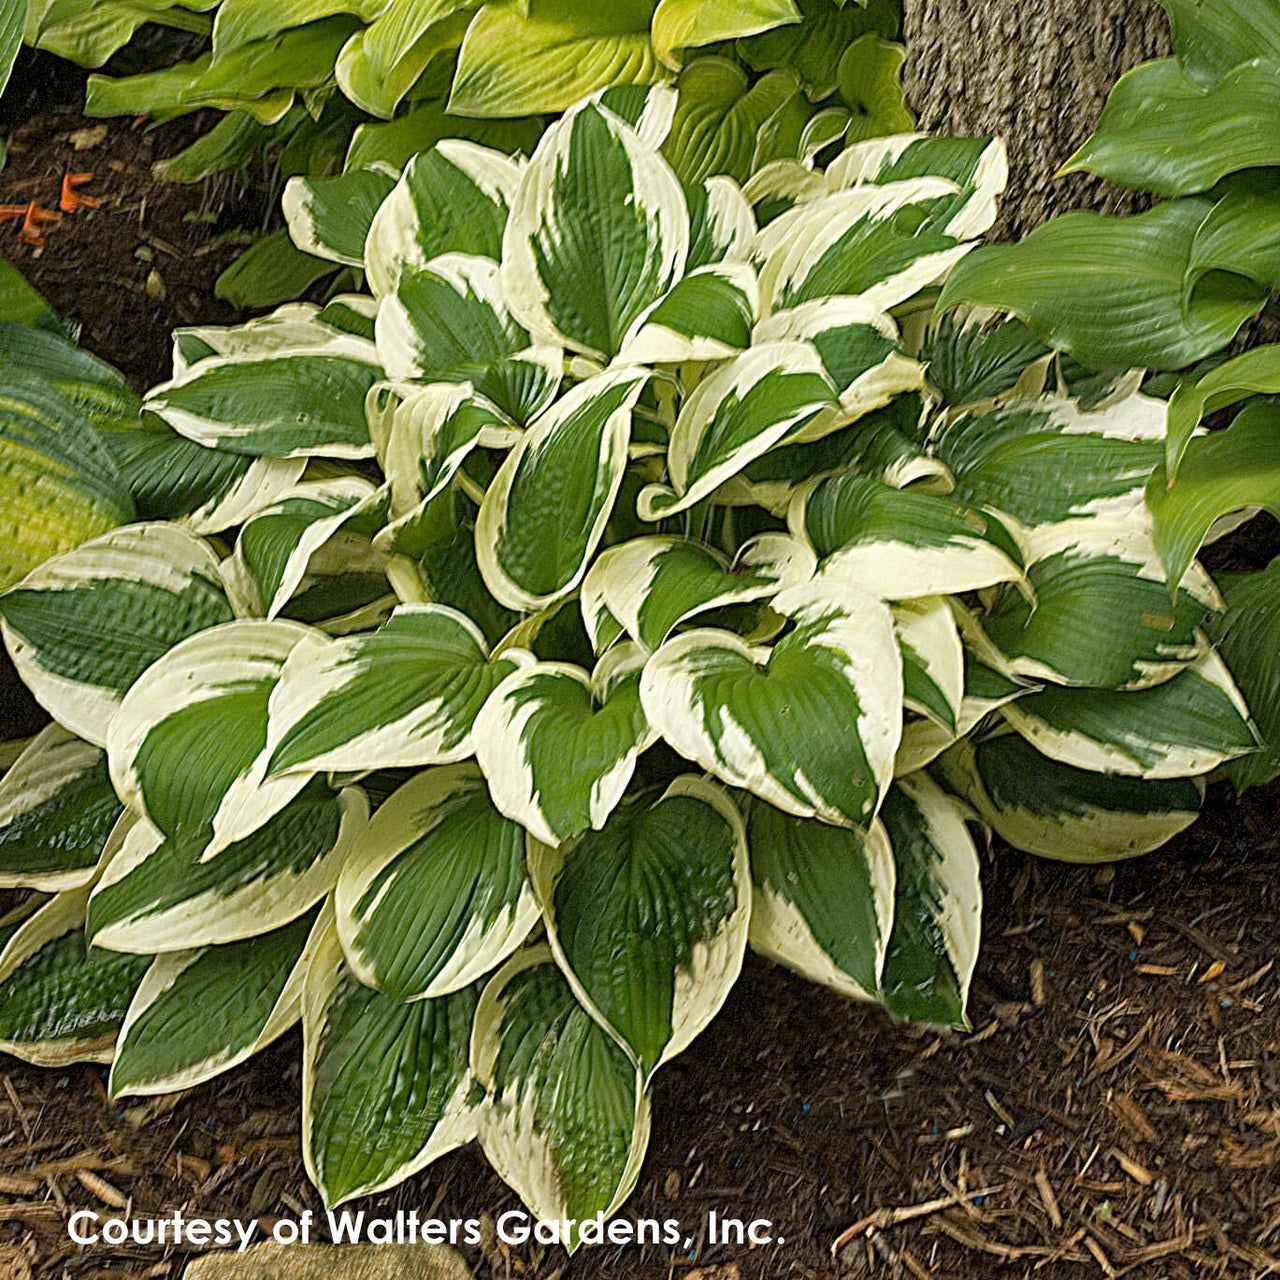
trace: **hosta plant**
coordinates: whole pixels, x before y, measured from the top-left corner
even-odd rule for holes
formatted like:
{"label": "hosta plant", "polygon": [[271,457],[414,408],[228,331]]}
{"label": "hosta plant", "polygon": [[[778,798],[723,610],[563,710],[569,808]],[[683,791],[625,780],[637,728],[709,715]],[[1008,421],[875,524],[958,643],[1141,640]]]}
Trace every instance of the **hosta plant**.
{"label": "hosta plant", "polygon": [[[1014,246],[986,248],[970,257],[950,279],[943,300],[977,302],[1017,313],[1049,344],[1089,366],[1140,366],[1156,370],[1185,370],[1170,401],[1166,448],[1146,487],[1156,546],[1169,577],[1179,578],[1203,543],[1230,531],[1262,507],[1280,515],[1280,345],[1261,345],[1225,361],[1222,355],[1242,324],[1265,307],[1273,315],[1280,282],[1280,0],[1161,0],[1170,17],[1175,57],[1145,63],[1125,75],[1111,92],[1097,129],[1064,170],[1085,170],[1165,199],[1149,212],[1127,219],[1075,212],[1053,220]],[[1273,568],[1263,580],[1237,574],[1226,583],[1236,635],[1225,642],[1268,740],[1268,750],[1240,760],[1230,770],[1238,785],[1254,785],[1280,773],[1279,648],[1272,638],[1280,622]],[[1225,431],[1197,432],[1201,420],[1226,409],[1234,415]]]}
{"label": "hosta plant", "polygon": [[0,784],[0,876],[31,889],[0,955],[0,1043],[34,1061],[109,1060],[113,1095],[171,1091],[222,1072],[302,1020],[303,1144],[308,1170],[329,1204],[392,1184],[472,1137],[537,1215],[582,1224],[626,1199],[645,1157],[653,1076],[710,1024],[751,947],[818,982],[921,1023],[963,1026],[982,900],[974,824],[1048,856],[1089,860],[1144,853],[1195,819],[1207,771],[1255,746],[1247,710],[1204,630],[1223,610],[1215,585],[1197,564],[1171,590],[1152,546],[1141,486],[1162,448],[1166,406],[1124,384],[1091,408],[1070,396],[1027,331],[977,315],[927,325],[934,288],[991,222],[1006,170],[998,141],[901,135],[855,144],[820,173],[794,161],[769,166],[743,188],[728,176],[683,184],[660,150],[672,120],[669,91],[582,102],[547,132],[529,162],[452,140],[412,159],[380,202],[328,202],[303,182],[285,201],[296,238],[360,263],[373,292],[174,336],[174,377],[146,395],[143,418],[213,451],[306,468],[284,492],[267,485],[220,539],[158,518],[121,526],[41,565],[0,598],[3,637],[23,678],[55,718]]}

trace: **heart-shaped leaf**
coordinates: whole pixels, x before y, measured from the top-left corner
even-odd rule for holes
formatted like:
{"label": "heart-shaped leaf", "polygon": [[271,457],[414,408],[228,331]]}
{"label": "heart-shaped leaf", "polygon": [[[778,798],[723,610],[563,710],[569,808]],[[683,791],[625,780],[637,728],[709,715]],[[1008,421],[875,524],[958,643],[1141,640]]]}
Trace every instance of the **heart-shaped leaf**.
{"label": "heart-shaped leaf", "polygon": [[771,605],[795,625],[771,650],[753,649],[734,634],[710,629],[690,631],[667,641],[647,664],[641,683],[642,703],[650,722],[674,748],[732,785],[742,787],[796,816],[815,817],[840,825],[864,825],[874,817],[891,772],[901,729],[903,686],[902,665],[888,606],[854,587],[821,581],[787,589]]}
{"label": "heart-shaped leaf", "polygon": [[617,646],[609,651],[592,674],[566,663],[539,663],[516,670],[498,686],[476,719],[475,738],[477,755],[498,809],[523,825],[538,839],[553,846],[590,828],[599,829],[617,805],[632,777],[636,758],[653,740],[639,697],[640,672],[648,654],[637,646]]}

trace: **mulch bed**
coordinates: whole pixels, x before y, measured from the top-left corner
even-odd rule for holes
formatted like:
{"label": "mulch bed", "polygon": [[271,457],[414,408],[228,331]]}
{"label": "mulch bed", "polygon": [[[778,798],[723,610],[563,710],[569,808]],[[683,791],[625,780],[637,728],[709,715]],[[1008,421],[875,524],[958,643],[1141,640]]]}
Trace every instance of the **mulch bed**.
{"label": "mulch bed", "polygon": [[[985,864],[984,943],[970,1006],[974,1032],[964,1035],[908,1028],[752,958],[730,1000],[707,1032],[655,1080],[653,1141],[628,1216],[681,1219],[691,1247],[590,1248],[569,1260],[559,1248],[501,1246],[490,1236],[467,1256],[484,1280],[771,1280],[775,1277],[1257,1277],[1280,1272],[1280,854],[1280,791],[1272,788],[1239,799],[1215,787],[1201,823],[1158,855],[1102,868],[1059,866],[1000,849]],[[93,1280],[180,1276],[185,1256],[157,1250],[72,1246],[64,1222],[76,1207],[153,1217],[177,1209],[210,1217],[291,1217],[322,1206],[302,1171],[298,1142],[299,1044],[296,1032],[246,1067],[178,1097],[110,1105],[100,1067],[40,1071],[0,1055],[0,1277]],[[169,328],[238,318],[212,296],[212,281],[238,250],[223,233],[261,224],[264,203],[238,179],[189,188],[151,184],[150,160],[172,152],[199,122],[177,122],[153,134],[113,120],[102,143],[75,153],[68,135],[89,125],[71,109],[35,115],[13,135],[0,201],[55,200],[62,172],[93,170],[103,208],[66,216],[37,257],[0,231],[0,246],[65,315],[83,321],[83,343],[125,370],[139,388],[167,375]],[[519,1205],[472,1146],[445,1158],[398,1189],[355,1205],[378,1217],[401,1207],[439,1218],[493,1217]],[[708,1246],[702,1226],[707,1210],[741,1219],[767,1218],[785,1242],[758,1248]],[[28,732],[39,720],[9,680],[0,680],[0,739]]]}

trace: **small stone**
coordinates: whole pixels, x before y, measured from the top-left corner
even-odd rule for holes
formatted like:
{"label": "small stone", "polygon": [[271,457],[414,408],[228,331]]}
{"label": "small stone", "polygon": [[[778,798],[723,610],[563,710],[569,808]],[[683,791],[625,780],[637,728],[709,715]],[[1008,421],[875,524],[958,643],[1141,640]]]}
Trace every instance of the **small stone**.
{"label": "small stone", "polygon": [[108,130],[106,124],[74,130],[69,136],[69,140],[74,150],[78,152],[93,148],[101,144],[107,136]]}
{"label": "small stone", "polygon": [[145,289],[147,296],[157,301],[163,301],[167,295],[167,290],[163,279],[158,271],[153,268],[148,274],[145,283]]}
{"label": "small stone", "polygon": [[269,1240],[243,1252],[223,1251],[207,1254],[193,1261],[184,1272],[184,1280],[291,1280],[473,1280],[460,1254],[448,1246],[429,1244],[403,1244],[286,1245]]}

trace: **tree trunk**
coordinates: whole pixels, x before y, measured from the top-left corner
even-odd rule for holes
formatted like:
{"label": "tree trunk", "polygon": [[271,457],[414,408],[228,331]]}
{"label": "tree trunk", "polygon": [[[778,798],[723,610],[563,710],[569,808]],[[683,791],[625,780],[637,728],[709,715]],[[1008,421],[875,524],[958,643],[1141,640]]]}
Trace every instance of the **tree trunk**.
{"label": "tree trunk", "polygon": [[1169,53],[1168,22],[1156,0],[904,0],[904,40],[908,53],[905,74],[908,100],[923,130],[970,135],[994,133],[1003,136],[1009,151],[1010,183],[992,238],[1016,238],[1056,213],[1086,206],[1110,213],[1131,212],[1149,205],[1149,199],[1082,175],[1054,179],[1053,173],[1079,147],[1095,126],[1108,91],[1120,75],[1137,63]]}

